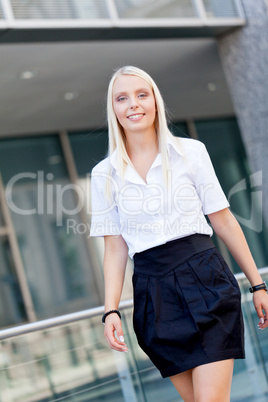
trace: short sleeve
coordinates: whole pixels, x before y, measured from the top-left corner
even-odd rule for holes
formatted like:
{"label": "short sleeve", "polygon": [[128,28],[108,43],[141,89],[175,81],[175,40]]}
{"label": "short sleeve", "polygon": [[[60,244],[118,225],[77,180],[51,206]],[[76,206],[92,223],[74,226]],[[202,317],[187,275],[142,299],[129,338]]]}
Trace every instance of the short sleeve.
{"label": "short sleeve", "polygon": [[117,207],[113,198],[111,195],[111,200],[108,199],[105,194],[105,189],[107,177],[107,174],[103,172],[98,172],[93,169],[91,176],[91,217],[90,236],[120,235],[120,223],[118,211]]}
{"label": "short sleeve", "polygon": [[203,212],[206,215],[221,210],[230,206],[230,205],[222,189],[216,174],[209,155],[206,148],[204,144],[200,142],[201,147],[198,160],[198,164],[197,169],[195,173],[195,184],[197,192],[202,204]]}

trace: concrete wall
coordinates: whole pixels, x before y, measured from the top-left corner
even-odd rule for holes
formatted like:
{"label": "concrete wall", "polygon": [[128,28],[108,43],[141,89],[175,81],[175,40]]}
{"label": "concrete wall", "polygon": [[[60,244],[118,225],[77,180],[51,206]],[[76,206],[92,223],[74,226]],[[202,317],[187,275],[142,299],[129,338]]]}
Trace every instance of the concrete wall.
{"label": "concrete wall", "polygon": [[268,6],[266,0],[242,0],[242,3],[247,21],[247,25],[243,28],[218,38],[218,47],[225,74],[234,105],[234,107],[251,167],[252,173],[262,170],[263,174],[263,196],[264,216],[267,224],[268,222],[268,208],[266,200],[268,199]]}

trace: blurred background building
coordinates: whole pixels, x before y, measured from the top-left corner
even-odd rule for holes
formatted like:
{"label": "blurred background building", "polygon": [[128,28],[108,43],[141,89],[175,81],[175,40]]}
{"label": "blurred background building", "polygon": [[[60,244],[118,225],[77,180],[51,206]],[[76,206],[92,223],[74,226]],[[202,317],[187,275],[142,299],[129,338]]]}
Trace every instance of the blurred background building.
{"label": "blurred background building", "polygon": [[[90,211],[90,173],[94,165],[106,156],[108,142],[105,109],[105,96],[109,80],[114,69],[129,63],[147,71],[157,82],[169,111],[171,129],[176,136],[188,136],[199,139],[206,144],[217,174],[234,213],[241,225],[263,279],[268,279],[267,225],[268,209],[265,201],[268,195],[267,171],[268,83],[268,3],[263,0],[115,0],[0,0],[0,328],[0,402],[57,401],[152,401],[163,402],[181,400],[168,380],[163,380],[137,345],[131,324],[132,304],[131,282],[132,262],[128,263],[122,308],[126,342],[130,351],[126,356],[109,350],[104,339],[100,318],[104,301],[102,264],[103,239],[89,237]],[[215,236],[214,240],[237,277],[242,291],[246,333],[246,361],[236,361],[232,391],[232,401],[268,401],[268,338],[265,332],[257,332],[257,318],[248,289],[248,283],[224,245]]]}

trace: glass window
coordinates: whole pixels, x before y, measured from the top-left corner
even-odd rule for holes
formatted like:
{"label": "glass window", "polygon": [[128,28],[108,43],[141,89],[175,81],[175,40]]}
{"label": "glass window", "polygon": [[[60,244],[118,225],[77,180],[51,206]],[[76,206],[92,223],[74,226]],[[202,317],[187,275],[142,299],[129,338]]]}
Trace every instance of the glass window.
{"label": "glass window", "polygon": [[[79,133],[75,133],[69,134],[69,138],[79,178],[79,186],[83,189],[86,199],[86,204],[90,206],[90,174],[93,167],[104,158],[106,157],[108,149],[108,131],[93,131],[95,132]],[[123,300],[132,298],[132,284],[131,279],[133,271],[133,263],[129,258],[126,271],[126,278],[124,285],[121,299]],[[94,247],[93,247],[96,252],[98,260],[102,262],[104,251],[104,241],[102,237],[89,239],[93,241]],[[88,216],[88,224],[90,225],[89,213]]]}
{"label": "glass window", "polygon": [[239,16],[235,2],[237,1],[233,0],[225,0],[224,2],[221,0],[204,0],[204,3],[207,17],[212,18],[235,18],[239,17]]}
{"label": "glass window", "polygon": [[5,223],[4,222],[2,213],[1,208],[1,203],[0,206],[0,228],[3,226],[5,226]]}
{"label": "glass window", "polygon": [[79,189],[70,184],[58,137],[56,135],[45,137],[31,137],[20,139],[5,139],[0,142],[0,166],[6,191],[7,200],[15,229],[20,250],[36,313],[39,319],[92,307],[99,305],[99,299],[98,286],[93,271],[85,234],[88,228],[80,219],[81,204],[78,200]]}
{"label": "glass window", "polygon": [[[199,139],[205,143],[212,160],[217,175],[224,191],[229,200],[230,205],[230,209],[235,215],[242,228],[247,240],[256,263],[259,268],[263,267],[268,265],[268,261],[267,244],[268,240],[267,229],[263,217],[261,203],[262,196],[261,192],[262,180],[262,172],[251,172],[245,150],[237,123],[234,118],[224,120],[202,121],[196,121],[196,127]],[[233,266],[235,272],[241,272],[234,259],[230,256]]]}
{"label": "glass window", "polygon": [[102,18],[109,18],[105,0],[65,0],[45,0],[25,1],[11,0],[11,4],[14,12],[15,18],[20,19],[62,19],[85,18],[89,19]]}
{"label": "glass window", "polygon": [[180,0],[179,2],[176,0],[167,0],[159,2],[155,2],[154,0],[115,0],[116,7],[120,18],[129,18],[133,19],[138,18],[186,18],[197,17],[194,5],[192,0]]}
{"label": "glass window", "polygon": [[69,134],[69,137],[76,165],[77,170],[79,177],[85,177],[91,172],[92,168],[106,156],[108,149],[108,133],[105,129],[105,131],[99,131],[80,133],[73,133]]}
{"label": "glass window", "polygon": [[177,137],[189,137],[189,133],[188,131],[187,124],[182,122],[176,122],[178,123],[173,123],[169,124],[169,128],[173,135],[174,135]]}
{"label": "glass window", "polygon": [[12,325],[26,321],[26,317],[21,293],[18,282],[8,241],[5,236],[1,236],[0,239],[0,327],[3,327]]}

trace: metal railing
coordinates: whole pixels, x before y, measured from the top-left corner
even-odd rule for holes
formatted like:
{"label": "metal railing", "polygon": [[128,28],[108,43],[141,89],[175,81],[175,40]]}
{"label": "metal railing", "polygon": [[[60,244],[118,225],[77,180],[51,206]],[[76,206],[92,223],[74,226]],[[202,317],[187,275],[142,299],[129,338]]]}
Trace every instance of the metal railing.
{"label": "metal railing", "polygon": [[[55,327],[68,324],[73,323],[77,321],[94,317],[103,314],[104,310],[104,306],[97,307],[77,312],[54,317],[26,324],[8,328],[0,331],[0,340],[1,340],[37,331]],[[131,298],[130,300],[122,301],[120,304],[120,309],[123,310],[133,306],[133,302]]]}
{"label": "metal railing", "polygon": [[[132,1],[131,3],[126,3],[116,0],[99,0],[95,1],[77,0],[57,0],[57,2],[50,0],[23,1],[19,0],[0,0],[0,27],[17,28],[88,27],[140,27],[191,26],[240,26],[245,24],[245,17],[240,0],[225,0],[219,7],[219,2],[215,0],[179,0],[176,6],[167,0],[163,6],[163,1],[155,1],[152,8],[151,2]],[[165,9],[165,17],[161,17]]]}
{"label": "metal railing", "polygon": [[[59,316],[43,320],[37,321],[32,323],[21,325],[0,330],[0,340],[2,340],[13,337],[54,327],[69,324],[80,320],[94,317],[103,314],[104,306],[97,307],[77,312]],[[119,307],[122,310],[129,308],[133,306],[133,301],[131,298],[130,300],[122,301]],[[234,274],[241,286],[243,282],[248,280],[243,273]],[[268,273],[268,267],[259,269],[260,275],[264,275]],[[245,297],[251,297],[250,292],[246,295],[242,295]]]}
{"label": "metal railing", "polygon": [[[154,400],[161,402],[170,402],[176,400],[181,400],[171,382],[163,380],[153,364],[138,346],[132,324],[132,300],[128,300],[121,303],[119,308],[122,312],[122,322],[126,343],[129,349],[129,353],[123,354],[110,349],[103,335],[103,327],[100,318],[104,310],[103,306],[11,328],[0,331],[0,398],[1,402],[20,401],[59,401],[66,400],[92,401],[108,399],[120,402],[144,402]],[[252,296],[248,291],[249,284],[243,273],[236,275],[242,291],[242,304],[245,326],[245,344],[247,357],[245,361],[235,361],[231,400],[250,400],[266,401],[268,393],[267,368],[268,357],[267,352],[267,340],[264,331],[257,331],[258,318],[252,303]],[[268,268],[263,268],[258,271],[263,275],[263,279],[267,279]]]}

